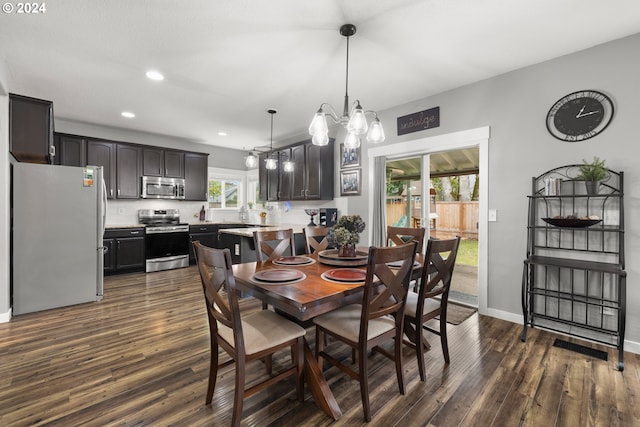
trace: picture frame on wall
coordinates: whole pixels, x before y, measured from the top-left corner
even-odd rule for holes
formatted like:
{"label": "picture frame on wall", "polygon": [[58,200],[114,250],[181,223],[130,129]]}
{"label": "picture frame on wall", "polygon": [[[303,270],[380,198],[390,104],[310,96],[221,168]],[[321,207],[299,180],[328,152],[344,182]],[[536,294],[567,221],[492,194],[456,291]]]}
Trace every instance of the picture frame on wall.
{"label": "picture frame on wall", "polygon": [[343,143],[340,144],[341,162],[341,168],[345,168],[356,167],[360,166],[360,147],[354,148],[346,148]]}
{"label": "picture frame on wall", "polygon": [[340,173],[340,187],[342,196],[360,195],[361,191],[361,169],[357,168],[359,169],[343,170]]}

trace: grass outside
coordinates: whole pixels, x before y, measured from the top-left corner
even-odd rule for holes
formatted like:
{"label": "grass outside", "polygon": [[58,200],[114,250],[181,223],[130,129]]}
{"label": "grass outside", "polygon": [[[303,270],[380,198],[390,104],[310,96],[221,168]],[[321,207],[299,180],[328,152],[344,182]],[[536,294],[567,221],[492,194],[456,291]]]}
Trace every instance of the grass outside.
{"label": "grass outside", "polygon": [[456,264],[468,265],[473,266],[478,266],[478,241],[469,239],[461,239],[456,260]]}

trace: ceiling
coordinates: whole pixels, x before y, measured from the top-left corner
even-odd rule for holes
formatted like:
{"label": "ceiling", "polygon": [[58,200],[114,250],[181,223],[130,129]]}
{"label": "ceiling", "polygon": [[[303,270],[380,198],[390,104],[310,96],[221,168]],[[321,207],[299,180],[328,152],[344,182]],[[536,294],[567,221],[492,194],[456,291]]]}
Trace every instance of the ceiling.
{"label": "ceiling", "polygon": [[[280,110],[274,119],[273,142],[303,136],[311,119],[321,102],[328,102],[341,111],[345,87],[346,41],[337,31],[344,22],[357,25],[357,33],[350,39],[349,88],[350,100],[360,99],[365,109],[382,110],[632,34],[640,32],[640,3],[636,0],[542,0],[534,1],[492,0],[269,0],[191,0],[185,3],[168,0],[60,0],[46,3],[46,12],[32,15],[0,13],[0,69],[5,68],[8,76],[0,90],[54,101],[55,118],[130,129],[189,139],[197,142],[240,149],[269,144],[270,128],[269,107]],[[165,75],[165,81],[155,83],[144,76],[148,69],[157,69]],[[395,117],[380,116],[388,134],[395,132]],[[132,120],[121,117],[120,113],[126,110],[137,114]]]}

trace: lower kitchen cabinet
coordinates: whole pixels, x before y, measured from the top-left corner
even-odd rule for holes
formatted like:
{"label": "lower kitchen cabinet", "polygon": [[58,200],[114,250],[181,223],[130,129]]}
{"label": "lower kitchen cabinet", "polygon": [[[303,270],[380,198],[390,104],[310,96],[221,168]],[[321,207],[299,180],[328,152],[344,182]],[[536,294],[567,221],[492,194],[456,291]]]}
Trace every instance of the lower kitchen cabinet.
{"label": "lower kitchen cabinet", "polygon": [[115,274],[139,271],[145,271],[145,229],[141,227],[139,228],[126,228],[110,229],[106,230],[104,235],[103,244],[106,248],[104,255],[104,274]]}
{"label": "lower kitchen cabinet", "polygon": [[203,225],[191,225],[189,228],[189,236],[190,240],[189,251],[189,260],[190,264],[195,264],[195,256],[192,244],[191,243],[198,240],[203,245],[213,248],[217,248],[218,238],[218,224],[205,224]]}

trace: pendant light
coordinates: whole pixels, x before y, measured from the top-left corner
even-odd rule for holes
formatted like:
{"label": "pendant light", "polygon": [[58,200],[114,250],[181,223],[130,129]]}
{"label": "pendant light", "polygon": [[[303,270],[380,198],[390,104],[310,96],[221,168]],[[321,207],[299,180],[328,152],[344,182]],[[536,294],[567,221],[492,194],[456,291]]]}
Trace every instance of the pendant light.
{"label": "pendant light", "polygon": [[[328,128],[326,117],[328,116],[336,123],[342,124],[347,129],[347,135],[344,143],[346,148],[356,148],[360,146],[360,135],[367,133],[367,141],[374,143],[384,142],[385,136],[384,131],[376,112],[368,110],[366,112],[362,107],[359,100],[356,100],[349,110],[348,80],[349,62],[349,37],[353,36],[356,32],[356,26],[352,24],[345,24],[340,27],[340,34],[347,38],[346,61],[346,83],[343,113],[342,117],[338,117],[334,108],[329,103],[322,103],[320,107],[315,114],[309,127],[309,134],[312,135],[312,144],[322,146],[329,143]],[[365,117],[366,113],[373,114],[373,119],[370,125],[368,125]]]}
{"label": "pendant light", "polygon": [[271,170],[275,170],[277,167],[277,158],[272,157],[273,153],[273,117],[278,111],[274,109],[268,109],[267,111],[271,117],[271,125],[270,146],[270,150],[265,160],[266,164],[266,169]]}

